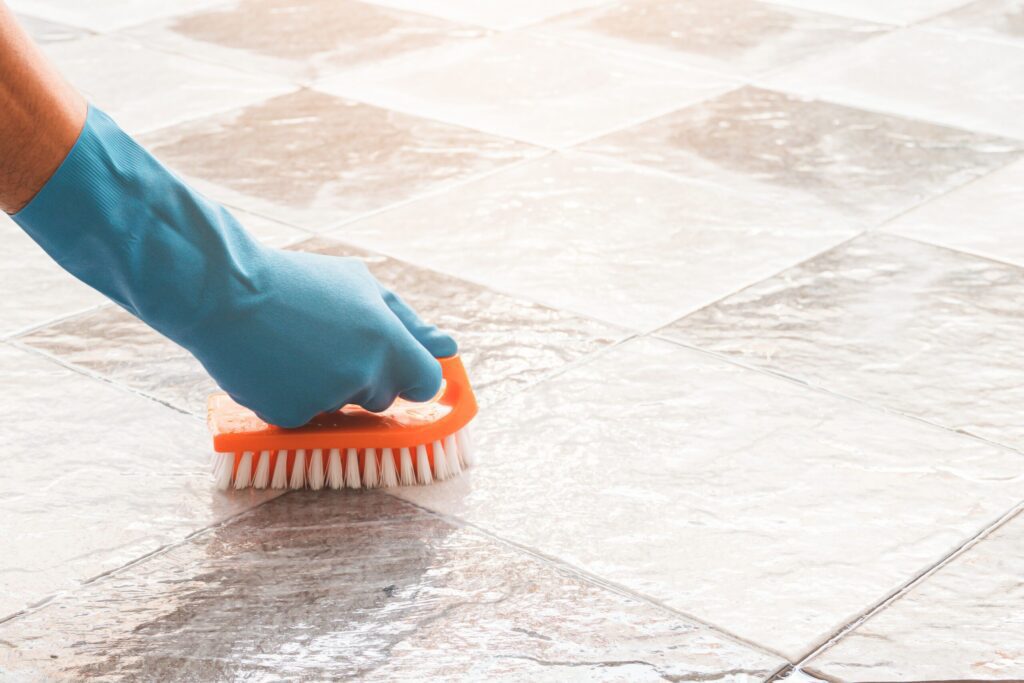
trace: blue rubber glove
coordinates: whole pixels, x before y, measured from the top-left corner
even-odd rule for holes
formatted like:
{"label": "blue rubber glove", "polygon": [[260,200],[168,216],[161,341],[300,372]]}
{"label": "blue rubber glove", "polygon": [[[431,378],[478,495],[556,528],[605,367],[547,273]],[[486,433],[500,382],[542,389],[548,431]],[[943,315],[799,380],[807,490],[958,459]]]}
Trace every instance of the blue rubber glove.
{"label": "blue rubber glove", "polygon": [[191,352],[229,395],[273,425],[297,427],[319,413],[353,403],[375,412],[386,409],[398,395],[417,402],[430,399],[440,388],[441,370],[435,358],[453,355],[457,346],[451,338],[423,322],[400,298],[380,285],[359,260],[265,248],[256,242],[223,207],[197,194],[131,139],[104,113],[91,106],[81,136],[55,174],[14,220],[64,268]]}

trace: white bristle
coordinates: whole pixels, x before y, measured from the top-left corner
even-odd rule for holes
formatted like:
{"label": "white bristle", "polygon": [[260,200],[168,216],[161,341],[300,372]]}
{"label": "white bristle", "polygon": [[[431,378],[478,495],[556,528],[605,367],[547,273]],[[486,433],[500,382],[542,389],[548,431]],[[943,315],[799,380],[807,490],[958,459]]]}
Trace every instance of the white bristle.
{"label": "white bristle", "polygon": [[444,441],[444,448],[447,458],[447,463],[452,476],[457,476],[461,474],[462,468],[454,435],[448,435]]}
{"label": "white bristle", "polygon": [[270,451],[265,450],[260,452],[252,484],[254,488],[263,489],[267,487],[270,476],[270,463],[271,455]]}
{"label": "white bristle", "polygon": [[287,460],[288,450],[278,450],[271,482],[271,487],[275,489],[283,489],[288,487],[287,464]]}
{"label": "white bristle", "polygon": [[409,486],[416,484],[415,472],[413,466],[412,457],[409,448],[401,448],[400,453],[400,482],[402,486]]}
{"label": "white bristle", "polygon": [[381,455],[381,469],[380,484],[384,487],[394,487],[398,485],[398,478],[394,458],[394,454],[391,448],[383,448]]}
{"label": "white bristle", "polygon": [[419,483],[424,485],[432,483],[433,479],[431,472],[427,449],[425,444],[421,444],[416,447],[416,469]]}
{"label": "white bristle", "polygon": [[433,460],[434,468],[434,475],[437,480],[445,480],[449,478],[450,474],[445,451],[440,441],[435,440],[432,445]]}
{"label": "white bristle", "polygon": [[235,474],[234,485],[234,489],[243,489],[249,487],[251,480],[253,453],[246,450],[242,455]]}
{"label": "white bristle", "polygon": [[216,453],[214,456],[214,464],[213,471],[216,489],[225,490],[230,486],[235,457],[235,453]]}
{"label": "white bristle", "polygon": [[308,478],[310,488],[314,490],[319,490],[323,488],[325,479],[325,472],[322,449],[312,449],[311,454]]}
{"label": "white bristle", "polygon": [[363,486],[367,488],[374,488],[379,486],[377,456],[376,449],[372,448],[367,448],[365,454],[365,459],[362,478]]}
{"label": "white bristle", "polygon": [[306,454],[304,449],[296,449],[289,485],[293,489],[300,489],[304,487],[305,483],[306,461]]}
{"label": "white bristle", "polygon": [[359,469],[358,451],[353,448],[348,448],[346,454],[345,483],[350,488],[361,488]]}
{"label": "white bristle", "polygon": [[470,439],[468,428],[464,427],[455,434],[457,445],[458,454],[463,468],[468,468],[472,466],[474,461],[472,451],[472,445]]}
{"label": "white bristle", "polygon": [[342,458],[340,449],[330,449],[327,476],[328,485],[333,489],[341,489],[344,485],[344,479],[342,463]]}

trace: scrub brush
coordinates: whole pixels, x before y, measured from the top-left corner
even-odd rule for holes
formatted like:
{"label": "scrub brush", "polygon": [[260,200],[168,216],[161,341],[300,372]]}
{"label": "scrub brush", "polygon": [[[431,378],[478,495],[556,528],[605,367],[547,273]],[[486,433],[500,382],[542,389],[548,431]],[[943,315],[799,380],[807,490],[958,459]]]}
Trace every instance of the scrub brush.
{"label": "scrub brush", "polygon": [[414,403],[399,399],[383,413],[371,413],[356,406],[346,406],[337,412],[321,414],[300,428],[288,429],[270,425],[223,393],[211,395],[208,401],[208,423],[212,433],[214,450],[213,474],[218,489],[269,488],[279,489],[368,488],[426,484],[456,476],[473,463],[467,425],[477,412],[477,405],[459,356],[440,359],[444,380],[439,394],[427,403]]}

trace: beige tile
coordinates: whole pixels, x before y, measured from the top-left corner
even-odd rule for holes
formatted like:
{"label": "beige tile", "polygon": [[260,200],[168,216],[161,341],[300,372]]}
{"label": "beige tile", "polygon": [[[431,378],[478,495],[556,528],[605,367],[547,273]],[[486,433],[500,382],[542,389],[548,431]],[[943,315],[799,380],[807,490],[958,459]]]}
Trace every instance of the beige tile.
{"label": "beige tile", "polygon": [[209,437],[202,421],[59,366],[32,353],[0,344],[0,413],[4,414],[0,452],[5,474],[0,482],[0,535],[5,549],[0,559],[0,615],[6,615],[118,567],[275,495],[250,492],[225,497],[211,489],[208,471]]}
{"label": "beige tile", "polygon": [[838,643],[808,663],[808,668],[835,681],[927,680],[1014,681],[1024,680],[1024,633],[1019,606],[1023,597],[1020,577],[1024,572],[1024,520],[1019,516],[935,573],[898,600],[842,638]]}
{"label": "beige tile", "polygon": [[461,519],[644,594],[795,659],[1008,510],[1024,494],[1024,460],[1018,454],[729,364],[663,341],[640,339],[619,346],[483,413],[475,432],[480,464],[460,481],[400,490],[401,497]]}
{"label": "beige tile", "polygon": [[320,85],[328,91],[398,110],[447,121],[541,145],[556,146],[569,144],[709,96],[729,86],[728,78],[687,68],[658,64],[519,33],[510,33],[415,54],[383,65],[351,70]]}
{"label": "beige tile", "polygon": [[419,12],[461,22],[472,23],[497,29],[517,28],[581,8],[599,6],[608,0],[488,0],[484,2],[477,0],[368,0],[375,4]]}
{"label": "beige tile", "polygon": [[349,0],[236,0],[230,3],[198,13],[166,19],[136,27],[128,33],[146,45],[159,45],[190,56],[198,56],[246,70],[278,74],[306,82],[354,65],[379,61],[445,43],[483,36],[487,31],[426,16]]}
{"label": "beige tile", "polygon": [[582,149],[629,160],[677,174],[759,194],[778,192],[805,195],[870,226],[996,169],[1021,156],[1020,142],[842,106],[809,98],[750,87],[745,87],[585,144]]}
{"label": "beige tile", "polygon": [[302,90],[249,107],[169,128],[143,138],[156,155],[217,199],[316,231],[327,229],[346,219],[439,188],[448,183],[499,168],[537,152],[526,145],[461,128],[342,99],[316,91]]}
{"label": "beige tile", "polygon": [[1024,214],[1024,161],[1019,161],[955,191],[928,203],[900,217],[885,226],[885,231],[1013,263],[1024,266],[1024,243],[1021,239],[1021,218]]}
{"label": "beige tile", "polygon": [[252,103],[286,92],[293,87],[281,79],[250,74],[233,69],[146,48],[131,40],[108,36],[93,36],[79,40],[44,45],[44,50],[69,81],[83,92],[89,100],[112,116],[128,132],[135,134]]}
{"label": "beige tile", "polygon": [[104,297],[75,278],[59,266],[5,214],[0,213],[0,237],[3,243],[3,256],[0,260],[0,338],[14,334],[21,330],[101,304],[106,301]]}
{"label": "beige tile", "polygon": [[83,2],[79,0],[7,0],[7,4],[16,11],[46,19],[102,31],[112,30],[153,19],[196,10],[214,5],[225,0],[174,0],[174,2],[161,2],[153,0],[105,0],[101,2]]}
{"label": "beige tile", "polygon": [[448,194],[423,200],[343,226],[338,237],[548,304],[625,326],[643,328],[668,321],[825,249],[854,233],[846,222],[795,198],[761,197],[707,184],[691,183],[597,157],[571,154],[547,157],[457,188]]}
{"label": "beige tile", "polygon": [[906,24],[923,21],[928,18],[967,4],[971,0],[902,0],[895,2],[888,0],[773,0],[777,3],[806,9],[875,21],[897,24]]}
{"label": "beige tile", "polygon": [[789,63],[855,44],[888,28],[882,25],[748,0],[627,0],[592,10],[585,10],[553,23],[544,32],[574,40],[579,40],[607,50],[617,49],[742,76],[765,72]]}
{"label": "beige tile", "polygon": [[45,44],[72,41],[91,35],[91,32],[80,27],[71,26],[41,19],[27,15],[16,15],[17,20],[35,42],[39,44]]}
{"label": "beige tile", "polygon": [[172,681],[223,680],[454,680],[622,681],[709,680],[739,683],[765,680],[782,660],[736,643],[663,610],[586,583],[524,553],[502,546],[474,531],[454,527],[395,499],[378,493],[324,492],[289,494],[227,525],[92,585],[68,599],[0,627],[0,668],[15,676],[68,679],[103,678]]}
{"label": "beige tile", "polygon": [[1024,82],[1024,46],[962,37],[921,29],[909,29],[866,41],[854,49],[835,52],[824,58],[781,72],[765,80],[768,86],[814,96],[866,109],[883,111],[993,134],[1024,138],[1024,117],[1019,116],[1024,106],[1024,90],[1015,85]]}
{"label": "beige tile", "polygon": [[1003,39],[1024,42],[1024,7],[1019,0],[978,0],[951,12],[943,15],[930,22],[928,26],[995,39]]}
{"label": "beige tile", "polygon": [[717,303],[674,324],[663,333],[692,344],[835,391],[1018,448],[1024,447],[1024,427],[1018,417],[1024,408],[1024,318],[1019,302],[1024,300],[1024,270],[1014,267],[896,237],[877,235],[859,239]]}

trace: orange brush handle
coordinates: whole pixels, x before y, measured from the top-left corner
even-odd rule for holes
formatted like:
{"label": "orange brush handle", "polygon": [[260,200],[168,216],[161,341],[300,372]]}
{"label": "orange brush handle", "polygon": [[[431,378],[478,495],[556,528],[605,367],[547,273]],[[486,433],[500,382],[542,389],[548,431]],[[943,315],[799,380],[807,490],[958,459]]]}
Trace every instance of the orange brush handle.
{"label": "orange brush handle", "polygon": [[440,395],[425,403],[413,403],[399,399],[383,413],[371,413],[356,406],[347,406],[336,412],[319,415],[306,425],[292,430],[268,424],[223,393],[212,395],[208,401],[208,423],[213,435],[214,450],[221,453],[246,451],[347,448],[409,448],[443,439],[463,428],[476,415],[477,405],[461,359],[457,356],[438,359],[442,367],[444,383]]}

